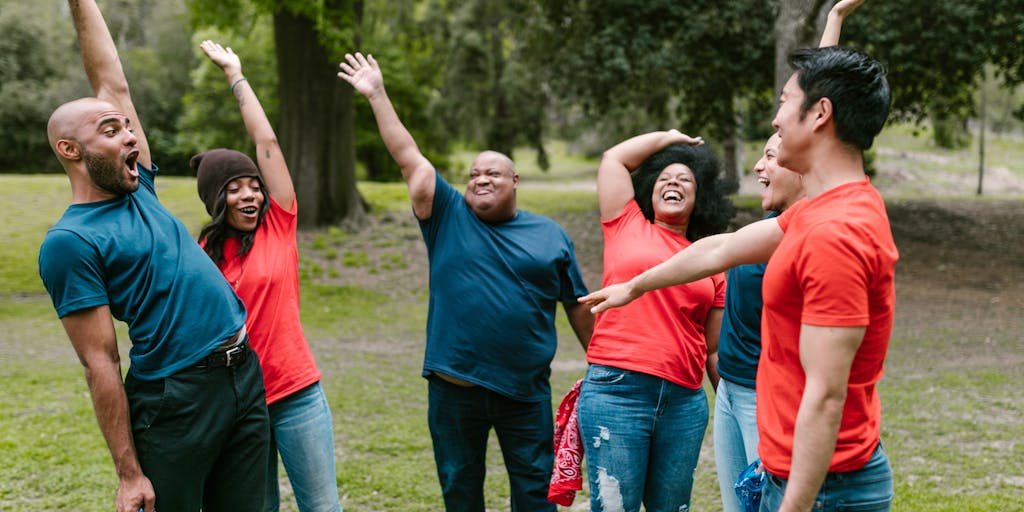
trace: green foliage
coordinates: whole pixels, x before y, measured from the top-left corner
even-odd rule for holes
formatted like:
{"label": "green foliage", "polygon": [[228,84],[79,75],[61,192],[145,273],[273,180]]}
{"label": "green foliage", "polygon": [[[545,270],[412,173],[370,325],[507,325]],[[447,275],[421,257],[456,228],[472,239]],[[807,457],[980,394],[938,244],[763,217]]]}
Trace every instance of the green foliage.
{"label": "green foliage", "polygon": [[264,17],[254,21],[244,33],[212,28],[201,29],[195,33],[189,46],[193,51],[195,67],[191,72],[191,87],[183,100],[184,109],[178,124],[177,143],[182,152],[190,156],[210,149],[224,147],[252,154],[254,148],[243,123],[237,101],[231,93],[224,74],[221,69],[206,58],[197,46],[202,40],[211,39],[233,49],[240,57],[243,71],[273,125],[278,110],[276,65],[273,47],[273,31],[268,18]]}
{"label": "green foliage", "polygon": [[7,1],[0,9],[0,148],[0,171],[18,170],[22,172],[60,169],[47,142],[46,123],[53,110],[63,102],[88,94],[89,89],[83,73],[75,74],[76,69],[81,71],[81,63],[74,60],[74,33],[68,34],[55,2],[42,6],[30,3]]}
{"label": "green foliage", "polygon": [[542,87],[543,74],[538,64],[543,62],[530,44],[530,33],[538,29],[537,24],[543,21],[537,3],[528,1],[492,2],[484,0],[473,0],[453,4],[449,31],[443,44],[447,53],[441,106],[448,131],[459,135],[465,141],[510,155],[516,146],[527,145],[536,150],[538,166],[545,171],[549,166],[549,158],[542,142],[546,107],[548,102]]}
{"label": "green foliage", "polygon": [[187,14],[183,0],[158,1],[154,0],[139,1],[115,0],[103,11],[119,49],[119,53],[130,85],[133,99],[156,161],[164,174],[180,174],[187,170],[187,160],[190,154],[176,144],[177,122],[182,113],[182,98],[190,87],[189,72],[195,61],[191,50]]}
{"label": "green foliage", "polygon": [[[942,102],[941,107],[958,116],[972,112],[974,107],[971,95],[964,92],[974,89],[986,61],[997,58],[1007,63],[1020,61],[1020,43],[1009,45],[1000,39],[1006,30],[1014,31],[1007,25],[1008,17],[1020,18],[1024,5],[1020,0],[999,1],[1002,9],[987,0],[911,0],[899,2],[867,3],[845,23],[843,36],[844,44],[861,48],[886,65],[890,84],[893,90],[893,108],[896,119],[923,119],[935,102]],[[1020,41],[1020,25],[1012,39]],[[1000,13],[993,19],[993,13]]]}
{"label": "green foliage", "polygon": [[611,119],[620,121],[618,130],[612,130],[606,143],[675,122],[691,133],[719,135],[731,124],[734,98],[755,95],[771,88],[773,53],[772,38],[759,35],[771,34],[773,17],[769,2],[758,0],[734,2],[692,2],[620,0],[543,2],[549,22],[547,71],[557,90],[565,97],[580,104],[589,118],[608,119],[603,113],[612,112]]}
{"label": "green foliage", "polygon": [[[443,33],[447,23],[444,13],[425,7],[426,2],[407,0],[399,2],[379,0],[367,2],[359,25],[359,47],[351,46],[344,48],[348,52],[359,50],[373,55],[381,66],[389,97],[403,122],[428,160],[441,169],[448,167],[447,151],[453,134],[447,133],[437,112],[437,90],[444,75],[437,70],[443,69],[444,55],[437,50],[436,33]],[[372,111],[364,99],[357,97],[354,103],[356,136],[355,141],[356,157],[365,170],[365,178],[374,181],[398,181],[402,179],[400,170],[381,140]]]}

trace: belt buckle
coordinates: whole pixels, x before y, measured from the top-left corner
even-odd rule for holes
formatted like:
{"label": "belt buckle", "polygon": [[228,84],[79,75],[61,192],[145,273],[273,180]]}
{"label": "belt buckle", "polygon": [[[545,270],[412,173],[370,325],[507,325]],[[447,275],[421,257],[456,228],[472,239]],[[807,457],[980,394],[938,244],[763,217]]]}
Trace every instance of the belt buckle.
{"label": "belt buckle", "polygon": [[231,367],[233,357],[242,354],[245,347],[241,345],[232,348],[225,351],[225,355],[226,359],[225,364],[226,367]]}

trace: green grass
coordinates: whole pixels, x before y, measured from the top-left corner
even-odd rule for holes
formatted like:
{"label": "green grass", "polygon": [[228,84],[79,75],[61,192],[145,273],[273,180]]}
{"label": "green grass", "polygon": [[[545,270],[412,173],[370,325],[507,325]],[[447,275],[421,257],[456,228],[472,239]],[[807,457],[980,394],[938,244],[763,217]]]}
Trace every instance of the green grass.
{"label": "green grass", "polygon": [[[426,384],[420,376],[427,297],[423,249],[403,184],[360,183],[375,222],[371,230],[353,233],[331,227],[300,234],[303,323],[324,378],[323,383],[334,415],[338,477],[345,508],[351,511],[436,511],[442,508],[426,423]],[[959,302],[901,301],[885,377],[880,386],[883,402],[883,439],[896,471],[897,511],[1024,510],[1024,446],[1020,437],[1024,405],[1017,397],[1024,384],[1020,361],[1022,323],[1018,303],[1007,297],[1002,303],[968,308]],[[6,458],[0,466],[0,510],[110,510],[117,484],[110,458],[97,426],[81,369],[38,278],[35,259],[44,231],[58,218],[71,197],[65,176],[5,176],[0,176],[0,206],[8,217],[1,225],[0,316],[0,447]],[[518,194],[520,207],[557,218],[577,240],[577,249],[595,271],[585,276],[591,283],[599,281],[600,249],[580,234],[598,230],[594,192],[584,187],[559,186],[559,179],[593,179],[595,160],[562,155],[553,147],[554,168],[547,174],[529,166],[533,156],[516,154],[523,185]],[[583,356],[562,314],[557,315],[560,338],[552,375],[555,402],[584,371]],[[207,217],[195,195],[194,179],[158,178],[159,192],[164,203],[195,232]],[[693,501],[695,510],[720,510],[709,432],[697,473]],[[487,508],[496,511],[508,510],[508,488],[497,443],[492,439],[488,455]],[[905,145],[906,151],[929,151],[926,143],[895,132],[880,140]],[[124,326],[118,326],[123,360],[128,347]],[[742,207],[757,207],[757,198],[739,197]],[[296,510],[286,491],[283,511]],[[909,326],[902,318],[921,317]],[[584,491],[576,504],[588,500]]]}

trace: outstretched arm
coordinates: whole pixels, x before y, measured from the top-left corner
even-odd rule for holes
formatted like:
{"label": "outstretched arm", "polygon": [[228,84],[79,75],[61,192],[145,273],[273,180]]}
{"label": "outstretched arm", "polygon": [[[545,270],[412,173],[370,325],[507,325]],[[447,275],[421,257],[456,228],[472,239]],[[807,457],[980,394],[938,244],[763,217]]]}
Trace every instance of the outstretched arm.
{"label": "outstretched arm", "polygon": [[143,473],[137,458],[130,425],[128,404],[120,371],[120,362],[112,319],[108,306],[100,306],[72,313],[62,318],[63,325],[83,366],[98,422],[111,454],[119,481],[116,502],[116,512],[138,512],[141,508],[148,512],[153,512],[155,504],[155,494],[151,482]]}
{"label": "outstretched arm", "polygon": [[833,6],[828,15],[826,24],[818,47],[825,47],[834,46],[839,43],[841,28],[845,18],[851,14],[864,0],[841,0]]}
{"label": "outstretched arm", "polygon": [[733,233],[726,233],[702,238],[665,261],[624,283],[614,284],[580,298],[580,302],[588,305],[595,314],[610,308],[623,306],[649,291],[695,281],[723,271],[736,265],[767,262],[782,238],[783,232],[775,218],[769,218],[748,225]]}
{"label": "outstretched arm", "polygon": [[617,217],[635,195],[630,175],[647,157],[673,144],[703,144],[701,137],[694,138],[673,129],[668,131],[651,132],[633,137],[614,146],[604,153],[598,169],[598,179],[597,186],[599,207],[602,220],[609,220]]}
{"label": "outstretched arm", "polygon": [[222,69],[234,95],[237,99],[245,127],[256,148],[256,162],[272,197],[285,210],[291,211],[295,198],[294,186],[285,160],[272,127],[253,89],[242,73],[240,58],[229,48],[223,48],[220,44],[208,40],[201,42],[200,47],[209,59]]}
{"label": "outstretched arm", "polygon": [[404,126],[395,111],[386,93],[380,68],[372,55],[364,56],[358,53],[345,55],[346,62],[339,63],[341,71],[337,75],[352,85],[354,89],[367,98],[373,111],[382,138],[390,153],[400,167],[404,179],[407,184],[415,215],[420,219],[428,219],[431,214],[436,181],[434,168],[421,152],[412,136]]}
{"label": "outstretched arm", "polygon": [[97,98],[110,103],[116,107],[129,119],[137,141],[136,146],[140,152],[138,162],[151,168],[152,162],[149,146],[130,95],[128,83],[119,59],[116,47],[95,0],[69,0],[68,4],[78,36],[85,71]]}

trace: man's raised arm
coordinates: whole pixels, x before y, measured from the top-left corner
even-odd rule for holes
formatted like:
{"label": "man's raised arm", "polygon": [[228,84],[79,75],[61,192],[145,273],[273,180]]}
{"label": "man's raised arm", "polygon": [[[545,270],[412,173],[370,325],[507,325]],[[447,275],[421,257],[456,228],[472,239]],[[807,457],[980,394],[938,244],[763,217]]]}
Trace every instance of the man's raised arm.
{"label": "man's raised arm", "polygon": [[137,147],[140,152],[138,161],[147,167],[151,167],[152,161],[149,146],[130,95],[128,84],[111,35],[95,0],[69,0],[69,6],[78,36],[85,71],[97,98],[110,103],[119,109],[130,120],[130,126],[137,138]]}
{"label": "man's raised arm", "polygon": [[383,141],[400,168],[408,187],[415,215],[420,219],[430,218],[435,188],[435,172],[433,166],[420,151],[414,139],[402,123],[394,109],[386,93],[380,68],[372,55],[364,56],[358,53],[345,55],[346,61],[341,63],[338,76],[352,85],[354,89],[367,98],[373,111]]}

